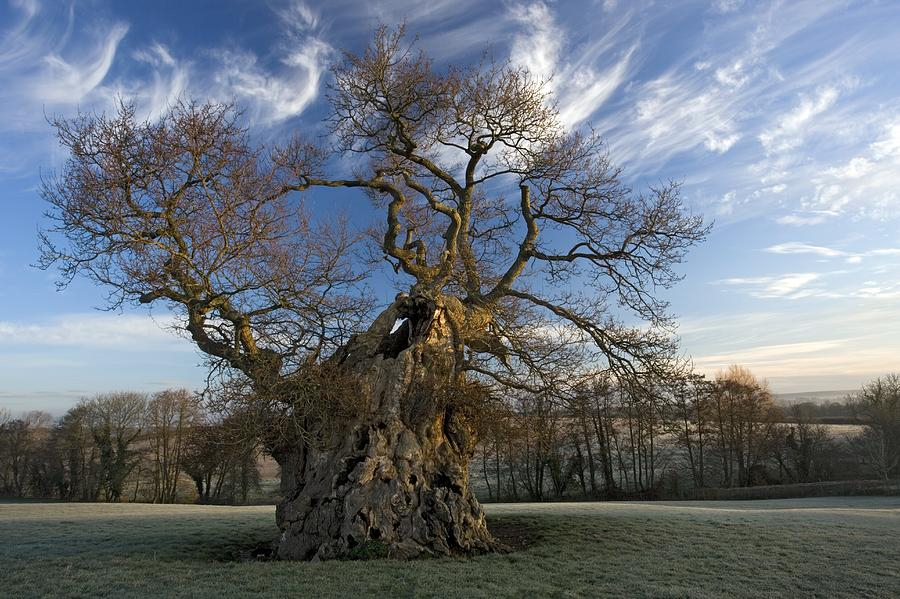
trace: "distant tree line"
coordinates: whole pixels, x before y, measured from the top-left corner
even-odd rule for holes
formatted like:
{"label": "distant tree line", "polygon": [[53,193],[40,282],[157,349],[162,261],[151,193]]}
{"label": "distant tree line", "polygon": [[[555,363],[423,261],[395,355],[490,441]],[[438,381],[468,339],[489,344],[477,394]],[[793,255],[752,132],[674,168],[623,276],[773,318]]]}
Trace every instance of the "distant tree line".
{"label": "distant tree line", "polygon": [[607,378],[595,378],[580,385],[565,397],[522,393],[496,403],[482,424],[482,440],[473,467],[473,477],[480,482],[483,500],[542,500],[567,497],[608,498],[671,498],[697,496],[699,490],[845,480],[890,479],[900,477],[900,375],[880,377],[843,401],[820,406],[812,403],[778,405],[766,385],[745,368],[735,365],[711,379],[693,374],[663,384],[623,385]]}
{"label": "distant tree line", "polygon": [[130,392],[109,393],[82,400],[56,421],[46,412],[33,411],[15,419],[7,412],[0,412],[0,496],[50,498],[72,501],[140,501],[158,503],[171,503],[195,500],[204,503],[246,503],[252,491],[259,486],[258,458],[260,449],[255,437],[246,434],[246,427],[239,414],[214,418],[204,407],[198,396],[185,389],[163,391],[152,395]]}
{"label": "distant tree line", "polygon": [[[484,499],[511,501],[568,498],[671,498],[696,496],[697,491],[797,483],[900,478],[900,374],[880,377],[841,402],[778,405],[766,385],[745,368],[733,366],[712,379],[691,374],[665,384],[621,385],[609,378],[594,378],[577,385],[564,397],[521,392],[491,403],[480,424],[481,441],[470,472]],[[260,485],[258,424],[238,411],[209,410],[196,394],[183,390],[168,390],[152,395],[128,392],[105,394],[81,401],[58,420],[35,410],[15,419],[0,411],[0,496],[54,498],[73,501],[113,501],[246,503]]]}

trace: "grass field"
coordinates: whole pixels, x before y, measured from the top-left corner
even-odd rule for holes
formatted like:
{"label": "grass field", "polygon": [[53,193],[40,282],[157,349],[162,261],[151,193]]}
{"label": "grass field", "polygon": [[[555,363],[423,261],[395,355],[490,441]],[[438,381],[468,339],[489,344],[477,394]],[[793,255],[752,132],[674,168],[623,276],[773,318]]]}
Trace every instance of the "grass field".
{"label": "grass field", "polygon": [[900,497],[861,497],[739,502],[504,504],[486,506],[491,524],[507,531],[524,531],[531,544],[511,554],[462,559],[308,563],[235,561],[245,549],[275,537],[273,508],[124,504],[0,503],[0,597],[235,597],[239,596],[358,597],[795,597],[900,597]]}

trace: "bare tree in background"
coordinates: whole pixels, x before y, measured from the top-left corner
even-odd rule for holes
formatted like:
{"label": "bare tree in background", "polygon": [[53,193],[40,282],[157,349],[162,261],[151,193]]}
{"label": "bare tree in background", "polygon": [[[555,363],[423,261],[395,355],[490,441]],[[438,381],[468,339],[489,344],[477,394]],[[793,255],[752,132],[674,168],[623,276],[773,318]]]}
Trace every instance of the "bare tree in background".
{"label": "bare tree in background", "polygon": [[734,364],[717,375],[713,389],[713,421],[721,466],[721,486],[748,486],[767,482],[753,478],[764,474],[758,471],[764,456],[768,453],[780,416],[766,382],[756,378],[748,368]]}
{"label": "bare tree in background", "polygon": [[199,422],[195,423],[186,442],[182,462],[184,471],[194,482],[197,491],[199,503],[221,503],[234,504],[247,502],[251,491],[259,486],[259,472],[257,466],[259,451],[258,433],[250,434],[241,414],[232,414],[220,422]]}
{"label": "bare tree in background", "polygon": [[886,481],[893,475],[900,473],[900,374],[889,374],[878,378],[862,387],[860,391],[848,399],[857,416],[865,425],[867,430],[856,442],[857,453],[870,465],[878,476]]}
{"label": "bare tree in background", "polygon": [[789,423],[780,425],[776,431],[776,439],[774,457],[787,480],[800,483],[828,480],[831,475],[837,445],[834,439],[830,436],[826,425],[815,423],[811,413],[814,406],[809,404],[793,404],[782,409]]}
{"label": "bare tree in background", "polygon": [[673,381],[672,399],[668,411],[668,428],[674,435],[677,443],[684,451],[686,460],[690,470],[693,488],[699,489],[707,486],[706,473],[709,465],[707,459],[709,447],[714,436],[714,431],[712,425],[714,404],[712,398],[712,384],[701,375],[691,374]]}
{"label": "bare tree in background", "polygon": [[40,496],[58,495],[61,499],[87,501],[121,501],[129,478],[141,459],[139,444],[147,398],[144,394],[132,392],[114,392],[83,399],[66,413],[53,428],[48,426],[49,437],[42,453],[40,470],[31,476],[44,489]]}
{"label": "bare tree in background", "polygon": [[150,458],[152,463],[153,503],[175,503],[177,499],[179,478],[182,471],[189,438],[195,426],[200,424],[201,410],[198,397],[193,393],[184,389],[162,391],[155,394],[147,404],[145,419]]}
{"label": "bare tree in background", "polygon": [[121,501],[126,480],[138,464],[140,459],[140,451],[135,447],[135,443],[142,431],[147,398],[144,394],[132,392],[119,392],[99,395],[86,403],[91,434],[98,456],[99,484],[104,494],[104,501]]}
{"label": "bare tree in background", "polygon": [[0,495],[23,498],[28,490],[29,476],[33,468],[36,455],[36,449],[49,433],[53,421],[51,415],[41,411],[29,411],[20,418],[12,419],[8,412],[0,412]]}
{"label": "bare tree in background", "polygon": [[[675,185],[663,184],[640,196],[624,186],[599,137],[565,130],[541,80],[505,63],[439,71],[398,33],[381,29],[362,55],[347,54],[333,70],[330,123],[339,147],[327,149],[298,137],[268,153],[250,145],[231,108],[212,104],[178,104],[157,123],[139,123],[128,105],[113,115],[54,122],[70,158],[63,173],[43,186],[54,226],[43,234],[43,266],[59,265],[65,282],[80,273],[108,287],[112,304],[165,302],[183,314],[186,333],[218,363],[243,374],[267,423],[265,444],[281,465],[286,494],[277,511],[279,557],[293,559],[340,557],[365,544],[381,544],[394,556],[466,554],[496,547],[468,482],[468,465],[476,446],[474,421],[480,404],[506,387],[540,394],[580,367],[607,369],[621,378],[663,373],[672,353],[666,306],[655,291],[678,281],[673,268],[706,233],[702,220],[684,211]],[[297,193],[321,187],[362,189],[382,211],[384,223],[375,227],[375,252],[390,263],[405,289],[366,329],[349,336],[371,300],[353,292],[358,278],[351,267],[350,236],[340,227],[320,225],[299,209]],[[359,155],[355,177],[330,177],[327,160],[338,153]],[[628,312],[646,326],[626,326],[615,315]]]}

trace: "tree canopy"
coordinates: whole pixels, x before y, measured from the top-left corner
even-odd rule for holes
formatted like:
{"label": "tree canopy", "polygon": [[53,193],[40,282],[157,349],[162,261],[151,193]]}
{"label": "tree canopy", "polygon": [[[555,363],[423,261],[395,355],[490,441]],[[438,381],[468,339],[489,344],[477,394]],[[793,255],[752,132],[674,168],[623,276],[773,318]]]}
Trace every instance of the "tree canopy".
{"label": "tree canopy", "polygon": [[[234,106],[185,100],[175,104],[156,122],[140,122],[131,105],[121,104],[116,114],[52,120],[70,159],[59,176],[46,180],[42,190],[53,226],[42,232],[42,267],[59,266],[63,284],[82,273],[110,290],[110,304],[167,302],[184,314],[184,327],[202,351],[259,383],[276,381],[298,367],[324,360],[356,330],[373,302],[360,285],[362,265],[351,250],[358,237],[343,224],[309,216],[302,196],[324,186],[363,189],[381,210],[383,221],[372,225],[374,250],[390,262],[413,296],[449,298],[454,308],[458,348],[468,352],[460,367],[512,386],[535,388],[574,355],[622,374],[651,370],[673,351],[666,326],[672,322],[659,292],[679,280],[675,268],[691,246],[702,240],[709,228],[684,208],[675,183],[664,183],[638,194],[627,187],[596,132],[566,130],[544,81],[511,64],[486,61],[473,66],[439,68],[398,31],[381,28],[363,54],[347,54],[334,67],[328,95],[330,136],[316,141],[300,132],[272,148],[252,144]],[[353,157],[353,177],[335,177],[335,157]],[[647,325],[627,326],[622,317],[629,314]]]}

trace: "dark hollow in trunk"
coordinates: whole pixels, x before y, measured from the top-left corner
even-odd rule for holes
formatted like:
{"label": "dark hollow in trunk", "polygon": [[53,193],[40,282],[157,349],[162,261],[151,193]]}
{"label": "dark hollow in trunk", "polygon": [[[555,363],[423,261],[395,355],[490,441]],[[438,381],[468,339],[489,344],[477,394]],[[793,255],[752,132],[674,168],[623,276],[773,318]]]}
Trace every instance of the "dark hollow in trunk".
{"label": "dark hollow in trunk", "polygon": [[455,365],[460,353],[456,342],[463,306],[455,299],[400,296],[363,334],[354,337],[333,359],[343,372],[356,378],[360,394],[360,415],[337,426],[330,441],[321,447],[298,446],[277,456],[282,468],[284,500],[278,505],[276,519],[281,532],[275,555],[283,559],[326,559],[352,556],[355,552],[374,547],[393,557],[465,555],[499,549],[487,528],[483,511],[469,488],[468,467],[476,442],[464,408],[442,392],[458,381]]}

